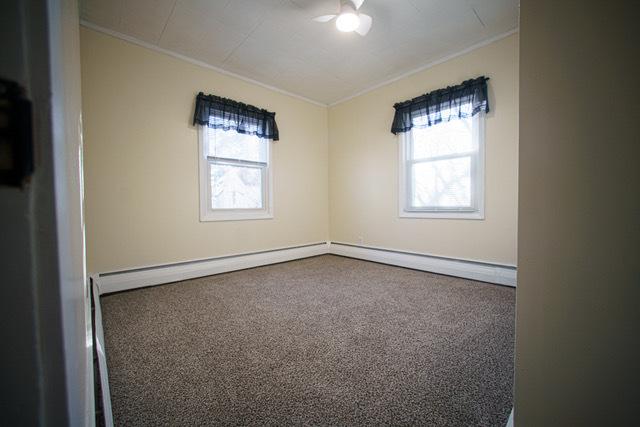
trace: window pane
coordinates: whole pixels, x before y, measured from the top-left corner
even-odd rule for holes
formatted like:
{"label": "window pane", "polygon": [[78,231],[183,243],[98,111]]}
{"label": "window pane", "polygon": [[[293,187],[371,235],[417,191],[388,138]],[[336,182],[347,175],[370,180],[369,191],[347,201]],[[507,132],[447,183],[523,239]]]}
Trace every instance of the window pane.
{"label": "window pane", "polygon": [[465,119],[456,119],[425,128],[412,128],[413,148],[410,157],[412,159],[422,159],[459,153],[467,153],[477,149],[473,146],[472,129],[473,125],[472,118]]}
{"label": "window pane", "polygon": [[456,208],[471,207],[471,158],[467,157],[417,163],[412,166],[413,185],[411,197],[411,207],[418,208],[436,207],[441,208]]}
{"label": "window pane", "polygon": [[236,166],[229,165],[211,164],[211,207],[214,209],[259,209],[263,208],[263,196],[262,169],[254,167]]}
{"label": "window pane", "polygon": [[238,133],[232,130],[226,131],[219,129],[206,128],[209,145],[208,143],[209,151],[208,156],[262,162],[267,162],[267,140],[262,139],[254,135],[247,135]]}

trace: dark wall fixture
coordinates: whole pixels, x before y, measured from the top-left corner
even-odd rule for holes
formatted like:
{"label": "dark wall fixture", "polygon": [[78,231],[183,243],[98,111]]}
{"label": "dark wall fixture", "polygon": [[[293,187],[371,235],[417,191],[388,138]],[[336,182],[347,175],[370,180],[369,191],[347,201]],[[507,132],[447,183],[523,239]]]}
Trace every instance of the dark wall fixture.
{"label": "dark wall fixture", "polygon": [[15,186],[21,186],[27,182],[34,169],[32,135],[32,112],[31,103],[25,96],[24,90],[18,83],[0,78],[0,185]]}

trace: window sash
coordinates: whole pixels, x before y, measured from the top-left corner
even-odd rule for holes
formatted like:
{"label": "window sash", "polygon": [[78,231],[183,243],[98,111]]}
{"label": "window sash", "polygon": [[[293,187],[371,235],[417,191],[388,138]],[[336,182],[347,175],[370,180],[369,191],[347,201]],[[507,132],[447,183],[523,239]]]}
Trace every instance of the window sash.
{"label": "window sash", "polygon": [[[270,141],[266,141],[266,162],[222,157],[210,156],[209,144],[214,144],[214,135],[209,132],[206,126],[198,126],[199,142],[199,166],[200,222],[217,221],[260,220],[273,218],[273,176],[271,151],[272,147]],[[220,165],[250,167],[261,169],[262,189],[261,187],[262,208],[213,208],[212,194],[213,188],[211,180],[212,165]]]}
{"label": "window sash", "polygon": [[211,156],[207,156],[207,160],[210,162],[214,162],[220,164],[224,164],[233,166],[236,165],[244,166],[259,167],[263,168],[268,166],[268,162],[263,162],[244,160],[233,158],[228,158]]}
{"label": "window sash", "polygon": [[[263,163],[268,162],[269,146],[269,140],[252,135],[242,134],[238,133],[234,130],[225,131],[222,129],[215,129],[204,127],[203,129],[205,133],[206,146],[205,156],[223,159]],[[240,149],[240,153],[233,154],[227,151],[229,147],[237,144]],[[254,153],[253,149],[257,149],[258,153]],[[248,148],[251,150],[247,151],[243,148]],[[243,154],[248,154],[248,156],[243,156]]]}
{"label": "window sash", "polygon": [[[267,187],[268,189],[268,167],[267,163],[247,161],[232,159],[224,159],[208,157],[208,175],[207,195],[208,209],[214,212],[261,212],[267,210],[268,196]],[[215,165],[224,165],[245,167],[255,169],[259,169],[261,172],[261,198],[262,206],[257,208],[213,208],[213,183],[210,177],[211,177],[212,169]]]}
{"label": "window sash", "polygon": [[[450,213],[454,215],[458,214],[462,215],[475,214],[473,218],[484,218],[483,199],[483,173],[484,152],[483,139],[483,114],[477,114],[472,119],[472,137],[475,150],[421,158],[413,159],[414,139],[412,130],[401,134],[400,139],[402,170],[400,185],[401,196],[400,212],[412,213],[419,215],[432,213],[436,215]],[[413,177],[414,173],[414,165],[458,158],[470,158],[470,177],[471,181],[470,196],[470,204],[466,206],[414,206],[412,197],[415,184]]]}
{"label": "window sash", "polygon": [[[476,193],[475,189],[476,185],[475,180],[477,164],[477,152],[468,152],[454,155],[436,156],[431,158],[415,160],[406,160],[405,167],[407,177],[406,209],[407,211],[420,212],[420,211],[431,212],[437,211],[440,212],[477,212]],[[435,163],[439,161],[448,160],[460,159],[463,158],[470,158],[470,177],[471,181],[470,196],[470,204],[466,206],[444,206],[438,205],[428,206],[415,206],[412,204],[415,184],[414,173],[414,165],[419,164]]]}

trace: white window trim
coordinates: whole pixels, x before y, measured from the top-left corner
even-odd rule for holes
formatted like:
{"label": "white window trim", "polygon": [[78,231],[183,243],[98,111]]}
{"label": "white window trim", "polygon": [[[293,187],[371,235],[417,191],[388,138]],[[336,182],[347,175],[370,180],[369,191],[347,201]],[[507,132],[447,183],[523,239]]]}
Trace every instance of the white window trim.
{"label": "white window trim", "polygon": [[199,165],[200,222],[223,221],[253,220],[274,219],[273,206],[273,173],[272,142],[267,140],[268,163],[264,177],[266,190],[263,196],[265,207],[261,209],[239,209],[215,210],[210,208],[210,185],[209,162],[205,153],[205,126],[198,126],[198,133],[199,149],[198,153]]}
{"label": "white window trim", "polygon": [[410,187],[408,184],[407,153],[408,138],[411,138],[411,132],[400,133],[398,144],[399,164],[398,210],[400,218],[456,219],[485,220],[485,181],[485,123],[484,113],[478,113],[473,117],[474,125],[478,127],[478,132],[473,132],[473,138],[477,138],[478,154],[477,168],[475,168],[475,176],[473,181],[476,186],[474,196],[477,197],[477,208],[474,210],[442,210],[430,209],[420,210],[407,208],[408,204]]}

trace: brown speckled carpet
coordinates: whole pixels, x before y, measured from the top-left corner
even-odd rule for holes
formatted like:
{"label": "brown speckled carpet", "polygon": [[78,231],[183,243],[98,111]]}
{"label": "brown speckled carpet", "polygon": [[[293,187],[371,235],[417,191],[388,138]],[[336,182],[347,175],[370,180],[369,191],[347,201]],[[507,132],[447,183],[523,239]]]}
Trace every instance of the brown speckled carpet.
{"label": "brown speckled carpet", "polygon": [[330,255],[317,257],[121,293],[101,297],[114,417],[117,426],[161,425],[170,426],[223,425],[360,425],[505,426],[512,404],[515,289]]}

